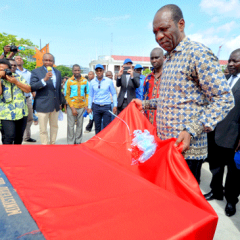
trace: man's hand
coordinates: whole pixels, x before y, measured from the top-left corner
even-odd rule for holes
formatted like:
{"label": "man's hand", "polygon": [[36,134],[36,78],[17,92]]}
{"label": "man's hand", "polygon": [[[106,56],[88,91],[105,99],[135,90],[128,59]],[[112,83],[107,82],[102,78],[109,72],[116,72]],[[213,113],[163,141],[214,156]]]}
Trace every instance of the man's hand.
{"label": "man's hand", "polygon": [[78,114],[75,108],[73,107],[71,107],[72,112],[73,116],[77,116]]}
{"label": "man's hand", "polygon": [[11,76],[6,75],[6,80],[11,83],[16,84],[18,82],[16,78]]}
{"label": "man's hand", "polygon": [[88,114],[92,113],[92,109],[87,109]]}
{"label": "man's hand", "polygon": [[121,71],[119,71],[117,76],[120,77],[122,76],[124,68],[123,69],[123,65],[120,70]]}
{"label": "man's hand", "polygon": [[240,141],[239,139],[238,145],[235,150],[236,152],[240,150]]}
{"label": "man's hand", "polygon": [[5,71],[0,71],[0,78],[1,78],[5,77],[6,73]]}
{"label": "man's hand", "polygon": [[183,147],[182,152],[184,152],[189,149],[190,145],[191,136],[187,131],[184,131],[180,132],[180,133],[174,145],[175,146],[177,147],[182,141],[183,143]]}
{"label": "man's hand", "polygon": [[142,103],[143,102],[139,99],[135,98],[136,99],[132,99],[132,101],[130,101],[135,103],[137,108],[138,108],[139,111],[143,110]]}
{"label": "man's hand", "polygon": [[115,115],[117,112],[117,107],[113,107],[113,111],[112,111]]}
{"label": "man's hand", "polygon": [[128,70],[127,73],[129,73],[132,79],[133,77],[133,69],[132,68]]}
{"label": "man's hand", "polygon": [[44,79],[45,82],[49,80],[53,75],[52,72],[47,72]]}
{"label": "man's hand", "polygon": [[89,110],[88,109],[87,105],[85,108],[84,106],[85,110]]}
{"label": "man's hand", "polygon": [[5,47],[4,45],[4,54],[7,55],[10,51],[10,45],[6,45]]}

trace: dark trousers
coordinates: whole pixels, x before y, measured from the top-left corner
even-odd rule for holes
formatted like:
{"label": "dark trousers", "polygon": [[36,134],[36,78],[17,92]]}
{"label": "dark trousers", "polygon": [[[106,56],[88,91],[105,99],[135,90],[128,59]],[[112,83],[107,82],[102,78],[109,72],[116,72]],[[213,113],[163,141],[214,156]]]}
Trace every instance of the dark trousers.
{"label": "dark trousers", "polygon": [[203,161],[204,160],[186,160],[187,163],[192,173],[196,179],[199,184],[200,184],[201,168]]}
{"label": "dark trousers", "polygon": [[93,108],[92,106],[93,114],[93,119],[95,123],[95,132],[96,134],[100,132],[101,130],[101,123],[103,120],[103,128],[105,128],[111,121],[111,113],[110,114],[109,110],[111,111],[111,104],[103,105],[103,106],[93,103]]}
{"label": "dark trousers", "polygon": [[235,149],[226,148],[218,146],[215,142],[215,131],[208,133],[208,159],[210,170],[212,174],[212,178],[210,186],[214,195],[219,196],[223,196],[223,182],[224,168],[226,164],[228,169],[226,178],[225,187],[225,197],[228,202],[234,204],[238,203],[239,187],[239,182],[240,178],[238,169],[237,169],[234,161]]}
{"label": "dark trousers", "polygon": [[121,111],[125,109],[128,105],[127,99],[125,97],[122,104],[120,107],[117,107],[117,114],[120,114]]}
{"label": "dark trousers", "polygon": [[94,120],[89,119],[89,123],[87,124],[86,129],[87,131],[91,131],[93,126]]}
{"label": "dark trousers", "polygon": [[2,128],[1,126],[2,142],[4,144],[22,144],[23,139],[23,135],[27,124],[27,118],[29,117],[23,117],[22,119],[16,120],[1,120]]}

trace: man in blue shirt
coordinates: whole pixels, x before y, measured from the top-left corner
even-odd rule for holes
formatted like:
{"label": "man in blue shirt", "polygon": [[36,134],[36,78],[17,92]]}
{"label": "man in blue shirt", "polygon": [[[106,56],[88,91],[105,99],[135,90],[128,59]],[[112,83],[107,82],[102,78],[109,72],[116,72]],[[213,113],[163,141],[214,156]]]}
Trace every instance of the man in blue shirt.
{"label": "man in blue shirt", "polygon": [[[117,110],[117,98],[116,91],[113,84],[112,80],[108,78],[103,76],[104,72],[104,68],[101,64],[97,64],[95,68],[96,76],[90,83],[89,93],[88,106],[88,113],[94,112],[93,113],[93,117],[95,124],[95,132],[96,134],[100,132],[101,130],[101,123],[103,119],[103,128],[105,128],[111,121],[111,114],[109,110],[111,111],[111,101],[110,94],[112,95],[114,107],[113,108],[113,113],[116,114]],[[93,100],[94,98],[94,102],[93,104]]]}
{"label": "man in blue shirt", "polygon": [[146,76],[142,75],[142,73],[143,67],[139,64],[137,64],[134,68],[134,72],[135,72],[139,74],[140,74],[140,87],[136,89],[136,98],[141,99],[139,100],[143,100],[143,88],[145,77]]}
{"label": "man in blue shirt", "polygon": [[[25,94],[28,110],[27,126],[26,127],[23,138],[25,142],[36,142],[36,140],[31,138],[31,130],[30,130],[33,120],[33,109],[32,102],[31,93],[23,93]],[[17,68],[16,73],[22,76],[27,82],[30,85],[31,72],[24,68],[23,67],[24,62],[21,56],[17,56],[16,55],[15,60],[17,64]]]}

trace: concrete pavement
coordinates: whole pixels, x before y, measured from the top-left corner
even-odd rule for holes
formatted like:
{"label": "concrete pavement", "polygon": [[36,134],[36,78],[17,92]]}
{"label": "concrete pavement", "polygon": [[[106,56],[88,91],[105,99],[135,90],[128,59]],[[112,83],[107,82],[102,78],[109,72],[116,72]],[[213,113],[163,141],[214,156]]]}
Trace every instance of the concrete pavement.
{"label": "concrete pavement", "polygon": [[[217,229],[215,235],[214,240],[240,240],[240,202],[237,206],[237,213],[231,217],[227,217],[224,210],[226,203],[225,198],[223,201],[219,201],[215,200],[209,201],[209,202],[216,212],[218,214],[219,218]],[[210,187],[209,186],[211,178],[211,174],[208,168],[208,163],[204,163],[202,170],[201,182],[200,187],[203,193],[204,194],[210,191]],[[67,117],[65,113],[63,121],[59,121],[59,129],[56,144],[67,144]],[[36,139],[37,143],[30,143],[32,144],[40,144],[39,129],[39,125],[32,125],[31,129],[32,133],[32,138]],[[83,143],[89,139],[95,135],[95,131],[93,129],[92,132],[83,134]],[[89,120],[88,117],[84,119],[84,130]],[[23,144],[31,144],[24,141]],[[235,184],[240,184],[239,182]]]}

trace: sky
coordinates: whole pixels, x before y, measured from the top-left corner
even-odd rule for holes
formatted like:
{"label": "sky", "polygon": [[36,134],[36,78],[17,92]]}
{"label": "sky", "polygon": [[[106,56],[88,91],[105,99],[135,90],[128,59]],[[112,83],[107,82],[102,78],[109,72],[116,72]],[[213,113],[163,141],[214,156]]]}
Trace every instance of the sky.
{"label": "sky", "polygon": [[88,67],[91,60],[96,59],[101,55],[149,56],[150,52],[154,47],[158,47],[152,29],[152,23],[154,16],[158,9],[167,4],[176,4],[181,8],[185,21],[185,34],[192,40],[200,42],[211,48],[216,56],[221,45],[221,49],[219,58],[222,60],[227,60],[231,52],[240,47],[240,0],[195,0],[159,1],[153,0],[149,1],[137,0],[106,1],[88,0],[55,0],[49,1],[43,0],[39,1],[29,0],[1,0],[0,11],[0,19],[1,33],[13,34],[20,38],[29,39],[36,45],[40,46],[40,38],[42,47],[50,42],[50,52],[55,56],[56,66],[61,64],[68,65],[78,64],[83,67]]}

